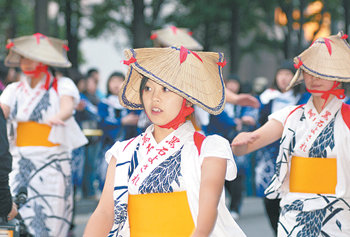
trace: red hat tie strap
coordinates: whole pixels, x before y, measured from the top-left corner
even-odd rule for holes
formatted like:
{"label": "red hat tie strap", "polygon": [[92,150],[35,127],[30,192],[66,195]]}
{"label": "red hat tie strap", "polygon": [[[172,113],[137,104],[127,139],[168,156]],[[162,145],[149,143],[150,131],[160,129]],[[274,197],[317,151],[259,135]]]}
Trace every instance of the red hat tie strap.
{"label": "red hat tie strap", "polygon": [[344,89],[336,89],[337,86],[339,86],[340,82],[337,82],[335,80],[331,89],[327,91],[317,90],[311,90],[307,89],[308,92],[313,93],[322,93],[321,98],[323,98],[325,101],[322,107],[322,109],[323,109],[328,99],[331,94],[335,95],[338,99],[343,99],[345,98]]}
{"label": "red hat tie strap", "polygon": [[176,118],[171,121],[167,124],[158,127],[165,128],[171,129],[169,128],[177,129],[180,125],[186,121],[186,117],[191,114],[194,110],[193,107],[187,107],[186,104],[186,99],[183,99],[183,101],[181,109],[179,113]]}

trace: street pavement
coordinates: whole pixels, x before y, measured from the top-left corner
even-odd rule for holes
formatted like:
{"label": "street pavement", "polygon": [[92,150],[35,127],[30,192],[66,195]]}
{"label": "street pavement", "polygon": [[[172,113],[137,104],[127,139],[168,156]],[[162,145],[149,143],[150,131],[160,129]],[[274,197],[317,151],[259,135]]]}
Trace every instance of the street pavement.
{"label": "street pavement", "polygon": [[[242,229],[248,237],[274,237],[273,231],[270,227],[267,216],[264,211],[263,202],[262,198],[252,197],[246,197],[243,201],[241,210],[241,214],[237,222]],[[82,237],[85,226],[91,214],[95,208],[97,204],[97,200],[89,200],[84,199],[77,201],[76,210],[75,221],[74,237]]]}

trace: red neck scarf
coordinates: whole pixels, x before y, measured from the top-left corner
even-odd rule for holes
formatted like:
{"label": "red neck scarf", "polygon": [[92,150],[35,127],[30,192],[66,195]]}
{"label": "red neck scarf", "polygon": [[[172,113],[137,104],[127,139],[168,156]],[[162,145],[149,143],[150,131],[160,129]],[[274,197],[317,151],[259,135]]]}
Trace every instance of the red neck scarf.
{"label": "red neck scarf", "polygon": [[323,109],[328,99],[331,94],[335,95],[338,99],[344,99],[345,97],[344,93],[344,89],[336,89],[336,87],[341,83],[339,82],[334,81],[333,85],[331,89],[327,91],[315,90],[311,90],[307,89],[308,92],[313,93],[322,93],[321,98],[323,98],[325,101],[322,107],[322,109]]}
{"label": "red neck scarf", "polygon": [[186,101],[184,98],[183,101],[181,109],[179,113],[176,118],[175,118],[167,124],[158,127],[164,128],[168,128],[168,129],[172,128],[176,130],[180,125],[186,121],[186,117],[191,114],[194,110],[193,107],[187,107],[186,105]]}
{"label": "red neck scarf", "polygon": [[[48,71],[48,66],[41,63],[32,71],[23,71],[23,73],[30,76],[33,75],[34,78],[38,78],[42,72],[43,73],[47,76],[46,77],[45,86],[44,86],[46,90],[48,90],[50,86],[50,75]],[[55,77],[54,79],[54,83],[56,82],[57,84],[57,80]]]}

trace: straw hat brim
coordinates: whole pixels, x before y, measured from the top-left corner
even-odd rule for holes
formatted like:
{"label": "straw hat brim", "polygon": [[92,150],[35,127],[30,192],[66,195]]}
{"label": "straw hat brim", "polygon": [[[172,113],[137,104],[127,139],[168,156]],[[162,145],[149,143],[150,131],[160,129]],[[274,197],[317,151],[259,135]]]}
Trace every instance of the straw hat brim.
{"label": "straw hat brim", "polygon": [[[223,61],[223,54],[219,53],[201,52],[196,52],[203,61],[201,63],[197,58],[189,59],[181,64],[179,58],[179,49],[174,47],[169,48],[130,49],[125,51],[127,60],[133,57],[137,59],[134,63],[130,64],[124,83],[121,89],[120,97],[120,101],[122,105],[130,109],[143,109],[140,97],[140,87],[142,78],[146,77],[165,87],[186,99],[192,103],[196,104],[211,114],[218,114],[222,112],[225,102],[225,97],[224,82],[222,76],[222,67],[215,63]],[[194,57],[191,53],[186,57]]]}

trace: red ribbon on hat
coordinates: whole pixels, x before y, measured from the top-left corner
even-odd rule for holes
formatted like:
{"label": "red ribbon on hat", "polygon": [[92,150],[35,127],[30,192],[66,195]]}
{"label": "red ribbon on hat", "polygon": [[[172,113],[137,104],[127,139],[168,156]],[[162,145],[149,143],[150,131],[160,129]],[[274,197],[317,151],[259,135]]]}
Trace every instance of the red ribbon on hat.
{"label": "red ribbon on hat", "polygon": [[174,26],[170,26],[170,27],[174,34],[176,34],[178,29],[178,28]]}
{"label": "red ribbon on hat", "polygon": [[37,44],[40,44],[40,38],[46,38],[48,37],[40,33],[36,33],[32,35],[36,38],[37,41]]}
{"label": "red ribbon on hat", "polygon": [[328,99],[331,94],[335,95],[338,99],[344,99],[345,97],[344,93],[344,89],[336,89],[336,87],[341,83],[339,82],[334,81],[333,85],[331,89],[327,91],[316,90],[312,90],[306,89],[311,93],[322,93],[321,98],[323,98],[325,101],[322,107],[322,109],[323,109]]}
{"label": "red ribbon on hat", "polygon": [[155,33],[151,35],[150,38],[152,40],[156,39],[158,37],[157,33]]}
{"label": "red ribbon on hat", "polygon": [[13,47],[15,45],[13,44],[15,43],[11,42],[6,45],[6,49],[9,49]]}
{"label": "red ribbon on hat", "polygon": [[192,36],[194,34],[192,33],[194,32],[190,31],[189,30],[188,35]]}
{"label": "red ribbon on hat", "polygon": [[324,38],[324,41],[330,55],[332,54],[332,48],[330,42],[334,42],[333,41],[327,38]]}
{"label": "red ribbon on hat", "polygon": [[123,60],[123,62],[124,64],[129,66],[130,64],[136,62],[136,58],[132,57],[128,60]]}
{"label": "red ribbon on hat", "polygon": [[183,101],[181,109],[179,113],[176,118],[175,118],[167,124],[158,127],[164,128],[168,128],[168,129],[172,128],[176,130],[180,125],[186,121],[186,117],[192,113],[193,113],[194,110],[193,107],[190,107],[186,106],[186,99],[183,99]]}
{"label": "red ribbon on hat", "polygon": [[200,58],[198,54],[182,46],[180,48],[180,64],[181,64],[186,60],[188,53],[189,52],[190,52],[197,58],[202,62],[203,62],[201,58]]}
{"label": "red ribbon on hat", "polygon": [[222,62],[217,62],[217,66],[218,65],[222,67],[223,67],[227,64],[226,59]]}
{"label": "red ribbon on hat", "polygon": [[296,69],[299,69],[302,64],[303,66],[303,63],[301,59],[299,58],[297,59],[299,60],[298,64],[293,64]]}
{"label": "red ribbon on hat", "polygon": [[349,37],[347,36],[349,35],[345,34],[341,36],[341,39],[347,39]]}
{"label": "red ribbon on hat", "polygon": [[62,47],[67,51],[69,51],[69,47],[67,45],[63,44]]}

